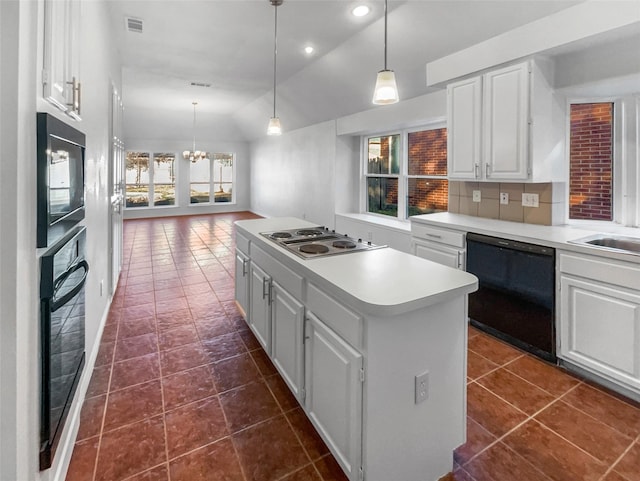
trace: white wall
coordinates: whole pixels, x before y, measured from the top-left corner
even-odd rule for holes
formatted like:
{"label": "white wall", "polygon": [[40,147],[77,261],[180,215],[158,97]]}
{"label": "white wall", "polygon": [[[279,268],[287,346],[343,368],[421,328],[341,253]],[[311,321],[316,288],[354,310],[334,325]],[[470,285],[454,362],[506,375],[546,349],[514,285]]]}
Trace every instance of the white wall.
{"label": "white wall", "polygon": [[38,419],[37,362],[38,358],[37,315],[37,266],[35,252],[35,163],[29,161],[35,158],[35,67],[37,11],[35,2],[2,1],[0,5],[0,29],[2,33],[0,43],[0,103],[2,111],[0,125],[0,177],[2,184],[0,191],[0,221],[3,231],[0,241],[0,375],[2,390],[0,401],[0,480],[9,481],[33,479],[37,470],[38,452]]}
{"label": "white wall", "polygon": [[146,209],[142,208],[130,209],[125,209],[125,215],[126,219],[184,215],[203,214],[221,212],[243,211],[250,209],[250,151],[248,142],[240,141],[209,140],[201,142],[197,141],[196,148],[210,152],[232,152],[236,154],[234,165],[234,180],[233,191],[236,200],[232,203],[223,203],[211,205],[189,204],[189,169],[190,163],[182,158],[182,150],[192,149],[192,140],[185,139],[179,140],[170,140],[159,138],[144,139],[128,137],[131,132],[126,132],[125,143],[125,150],[154,153],[171,152],[176,154],[175,166],[176,170],[176,206],[165,206]]}
{"label": "white wall", "polygon": [[[21,481],[63,479],[78,426],[79,410],[90,377],[98,339],[108,304],[106,296],[100,296],[99,284],[108,274],[108,218],[107,171],[110,140],[108,118],[111,82],[121,85],[119,64],[108,29],[106,5],[104,1],[82,2],[82,24],[80,60],[82,91],[83,122],[75,123],[40,98],[41,86],[43,2],[1,1],[0,5],[2,29],[0,90],[2,149],[0,200],[2,204],[0,219],[4,235],[0,239],[0,302],[2,306],[0,328],[0,379],[2,386],[0,405],[0,480],[5,481]],[[47,111],[72,124],[86,134],[86,201],[87,253],[90,270],[87,281],[86,348],[88,360],[51,469],[39,472],[39,264],[40,251],[36,251],[35,161],[36,111]]]}
{"label": "white wall", "polygon": [[336,202],[335,182],[337,151],[342,162],[348,163],[349,149],[343,144],[339,150],[336,144],[335,121],[328,121],[286,133],[278,137],[267,137],[263,140],[254,142],[251,147],[251,211],[268,217],[291,216],[307,219],[311,222],[330,227],[334,227],[334,215]]}

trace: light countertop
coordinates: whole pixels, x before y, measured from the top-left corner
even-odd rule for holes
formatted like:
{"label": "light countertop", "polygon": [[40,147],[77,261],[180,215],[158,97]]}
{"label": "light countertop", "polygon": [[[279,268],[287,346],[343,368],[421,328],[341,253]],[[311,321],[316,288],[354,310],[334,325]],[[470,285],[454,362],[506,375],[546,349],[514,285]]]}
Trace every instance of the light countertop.
{"label": "light countertop", "polygon": [[588,254],[620,259],[640,263],[640,256],[596,247],[577,244],[570,242],[586,237],[603,233],[640,238],[640,229],[606,224],[599,226],[593,224],[583,225],[569,225],[549,226],[512,222],[444,212],[440,213],[420,215],[410,217],[412,222],[455,230],[462,232],[470,232],[531,243]]}
{"label": "light countertop", "polygon": [[272,218],[236,221],[236,226],[240,232],[291,269],[329,291],[333,290],[357,311],[379,315],[397,315],[449,300],[457,296],[465,295],[477,289],[477,278],[471,274],[435,263],[391,248],[385,248],[310,259],[302,259],[263,237],[259,233],[301,227],[311,227],[316,225],[296,218]]}

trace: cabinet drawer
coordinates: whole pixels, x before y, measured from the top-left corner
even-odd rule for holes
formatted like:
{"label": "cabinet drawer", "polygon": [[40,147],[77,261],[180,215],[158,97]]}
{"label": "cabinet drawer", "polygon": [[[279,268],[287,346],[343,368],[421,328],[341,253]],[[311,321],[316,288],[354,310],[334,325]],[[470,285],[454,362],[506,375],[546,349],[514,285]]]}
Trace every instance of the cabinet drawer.
{"label": "cabinet drawer", "polygon": [[640,286],[640,266],[611,259],[563,252],[558,255],[557,266],[560,272],[577,276],[593,279],[610,284],[631,287],[635,287]]}
{"label": "cabinet drawer", "polygon": [[244,236],[238,232],[236,232],[236,247],[239,251],[248,256],[249,254],[249,247],[250,243],[249,239]]}
{"label": "cabinet drawer", "polygon": [[297,299],[302,299],[302,294],[304,278],[293,271],[267,253],[254,243],[251,246],[251,260],[260,266],[271,278],[275,280],[287,291]]}
{"label": "cabinet drawer", "polygon": [[309,282],[307,290],[307,308],[310,310],[327,325],[341,336],[346,341],[356,348],[362,348],[362,343],[363,321],[361,317],[332,298],[314,285]]}
{"label": "cabinet drawer", "polygon": [[465,247],[465,235],[463,232],[453,231],[445,229],[441,229],[416,223],[412,223],[411,230],[411,235],[417,238],[445,244],[457,247]]}

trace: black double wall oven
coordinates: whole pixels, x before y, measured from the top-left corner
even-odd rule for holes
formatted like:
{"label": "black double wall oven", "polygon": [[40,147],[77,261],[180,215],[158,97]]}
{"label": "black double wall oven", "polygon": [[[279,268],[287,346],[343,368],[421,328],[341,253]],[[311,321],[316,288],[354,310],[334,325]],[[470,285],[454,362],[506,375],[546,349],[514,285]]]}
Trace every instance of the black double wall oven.
{"label": "black double wall oven", "polygon": [[37,113],[37,247],[48,248],[40,256],[40,453],[40,469],[45,470],[51,466],[81,377],[85,361],[85,284],[89,268],[86,257],[86,228],[78,224],[84,217],[84,170],[85,138],[84,134],[47,113]]}
{"label": "black double wall oven", "polygon": [[549,361],[556,362],[555,319],[554,311],[555,299],[555,249],[548,247],[472,233],[466,235],[467,245],[467,271],[477,276],[479,280],[479,290],[469,295],[468,304],[470,323],[476,327]]}

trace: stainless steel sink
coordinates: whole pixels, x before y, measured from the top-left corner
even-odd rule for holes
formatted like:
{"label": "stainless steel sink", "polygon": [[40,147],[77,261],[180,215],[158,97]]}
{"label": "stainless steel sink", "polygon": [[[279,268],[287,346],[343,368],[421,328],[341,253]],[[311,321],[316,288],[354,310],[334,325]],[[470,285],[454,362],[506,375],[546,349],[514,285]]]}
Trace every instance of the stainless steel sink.
{"label": "stainless steel sink", "polygon": [[635,237],[601,234],[600,234],[569,241],[570,243],[592,246],[605,249],[640,255],[640,237]]}

